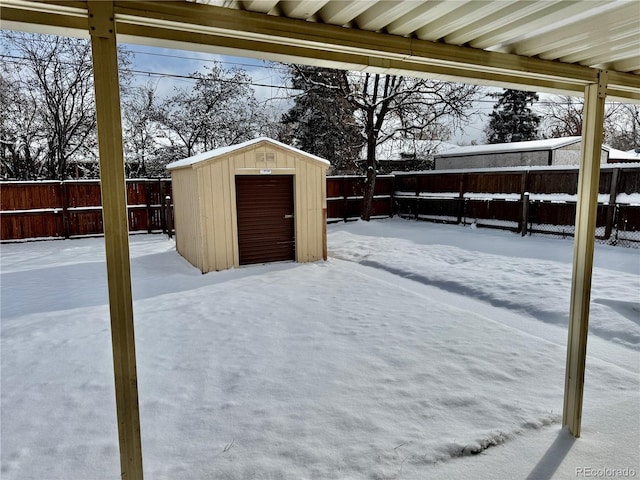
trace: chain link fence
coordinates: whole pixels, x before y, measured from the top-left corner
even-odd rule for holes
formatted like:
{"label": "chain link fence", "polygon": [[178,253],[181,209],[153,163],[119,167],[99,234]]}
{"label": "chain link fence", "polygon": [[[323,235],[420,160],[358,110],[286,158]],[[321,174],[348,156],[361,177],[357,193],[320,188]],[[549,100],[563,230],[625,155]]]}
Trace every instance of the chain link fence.
{"label": "chain link fence", "polygon": [[[604,244],[614,245],[632,248],[640,248],[640,205],[608,205],[598,204],[596,219],[596,242]],[[548,235],[561,238],[572,238],[575,234],[575,226],[576,204],[572,202],[551,203],[547,202],[530,202],[527,223],[527,234],[532,235]]]}
{"label": "chain link fence", "polygon": [[634,248],[640,248],[640,205],[618,205],[615,205],[613,227],[612,231],[608,237],[598,240],[608,244]]}
{"label": "chain link fence", "polygon": [[[402,217],[433,222],[466,225],[507,230],[525,235],[543,235],[561,238],[573,238],[575,231],[576,203],[564,201],[533,201],[510,198],[506,199],[489,198],[483,199],[476,195],[465,198],[434,194],[396,195],[394,201],[396,213]],[[640,205],[615,204],[613,205],[599,204],[597,209],[596,228],[596,242],[606,244],[640,249]]]}

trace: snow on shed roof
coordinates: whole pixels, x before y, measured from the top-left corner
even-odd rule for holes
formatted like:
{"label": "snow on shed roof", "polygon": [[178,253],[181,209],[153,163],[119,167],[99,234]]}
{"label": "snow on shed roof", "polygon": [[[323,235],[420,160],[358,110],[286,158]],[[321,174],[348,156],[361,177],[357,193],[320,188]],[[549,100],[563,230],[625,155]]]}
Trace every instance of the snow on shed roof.
{"label": "snow on shed roof", "polygon": [[455,148],[435,155],[436,158],[441,157],[461,156],[490,153],[502,153],[518,151],[527,151],[552,150],[576,143],[581,141],[581,136],[573,136],[571,137],[555,138],[549,139],[517,142],[493,144],[467,146]]}
{"label": "snow on shed roof", "polygon": [[329,166],[330,162],[320,157],[308,153],[291,146],[267,137],[260,137],[234,145],[223,147],[205,152],[180,160],[170,163],[165,167],[169,170],[191,166],[198,163],[216,158],[246,147],[259,144],[263,142],[278,146],[298,154],[306,156],[323,163]]}

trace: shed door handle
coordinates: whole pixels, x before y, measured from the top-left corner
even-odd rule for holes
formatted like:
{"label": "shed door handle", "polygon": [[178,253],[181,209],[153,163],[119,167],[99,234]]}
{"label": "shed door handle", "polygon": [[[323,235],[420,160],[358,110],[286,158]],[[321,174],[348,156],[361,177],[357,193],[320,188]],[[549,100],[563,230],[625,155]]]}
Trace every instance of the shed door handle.
{"label": "shed door handle", "polygon": [[294,214],[286,214],[288,215],[284,215],[285,220],[286,219],[289,219],[294,218]]}

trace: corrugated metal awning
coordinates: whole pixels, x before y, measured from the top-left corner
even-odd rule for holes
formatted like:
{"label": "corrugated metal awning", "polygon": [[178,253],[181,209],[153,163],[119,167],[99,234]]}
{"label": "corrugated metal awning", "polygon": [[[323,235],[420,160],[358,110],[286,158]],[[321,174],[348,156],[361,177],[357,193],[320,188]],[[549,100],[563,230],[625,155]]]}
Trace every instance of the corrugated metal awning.
{"label": "corrugated metal awning", "polygon": [[256,12],[365,31],[377,32],[458,46],[466,46],[487,51],[507,53],[630,73],[640,73],[640,4],[637,0],[579,1],[540,0],[536,1],[474,0],[423,1],[345,1],[315,0],[290,1],[266,0],[243,1],[233,0],[195,0],[200,3]]}
{"label": "corrugated metal awning", "polygon": [[[640,101],[640,3],[636,0],[537,0],[533,1],[469,0],[344,1],[340,0],[199,0],[168,2],[115,1],[114,8],[119,41],[196,50],[375,72],[406,74],[492,85],[582,95],[586,84],[596,83],[599,70],[608,70],[608,96],[615,99]],[[87,2],[4,0],[1,7],[2,27],[87,36]]]}

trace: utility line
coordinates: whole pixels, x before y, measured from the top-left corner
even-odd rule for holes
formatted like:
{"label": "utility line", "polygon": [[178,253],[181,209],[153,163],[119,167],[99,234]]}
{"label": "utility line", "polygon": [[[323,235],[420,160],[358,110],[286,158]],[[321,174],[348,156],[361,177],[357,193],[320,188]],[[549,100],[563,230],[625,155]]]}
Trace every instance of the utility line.
{"label": "utility line", "polygon": [[[239,82],[235,80],[223,79],[209,79],[192,75],[188,75],[173,73],[123,68],[120,70],[138,76],[143,76],[163,78],[172,78],[180,80],[187,80],[191,81],[204,80],[215,81],[223,83],[230,83],[269,88],[296,91],[300,92],[302,89],[292,87],[283,85],[277,85],[254,82]],[[4,62],[25,66],[29,66],[28,58],[19,56],[4,54],[0,54],[1,59],[11,59]],[[543,101],[539,100],[531,103],[531,105],[543,106],[562,105],[570,106],[571,105],[580,106],[580,102],[550,101]],[[250,64],[244,64],[232,62],[224,62],[216,60],[212,60],[198,59],[194,57],[187,57],[191,59],[197,60],[236,65],[245,65],[250,66]],[[133,52],[138,53],[167,57],[184,58],[182,57],[165,54],[140,52]],[[497,100],[483,99],[476,99],[474,103],[480,103],[495,104]],[[78,66],[78,64],[67,62],[59,62],[70,66]],[[612,105],[617,104],[621,102],[606,101],[605,104]],[[260,68],[265,68],[269,69],[272,67],[266,67],[260,66]]]}
{"label": "utility line", "polygon": [[230,61],[226,60],[210,59],[167,54],[163,53],[145,52],[134,50],[127,50],[127,51],[136,55],[145,55],[179,59],[184,60],[189,60],[212,63],[216,63],[240,66],[254,68],[259,68],[279,71],[287,71],[287,68],[283,66],[279,67],[274,65],[264,65]]}
{"label": "utility line", "polygon": [[[300,89],[282,85],[277,85],[255,82],[240,81],[229,79],[215,78],[217,79],[209,79],[204,76],[200,77],[192,75],[187,75],[164,72],[158,72],[125,68],[122,68],[121,71],[135,75],[143,76],[180,79],[198,81],[196,80],[213,81],[224,83],[228,83],[270,88],[300,91]],[[29,66],[28,59],[24,57],[0,54],[0,57],[7,63],[24,66]],[[79,65],[68,62],[60,62],[70,66],[77,66]]]}

